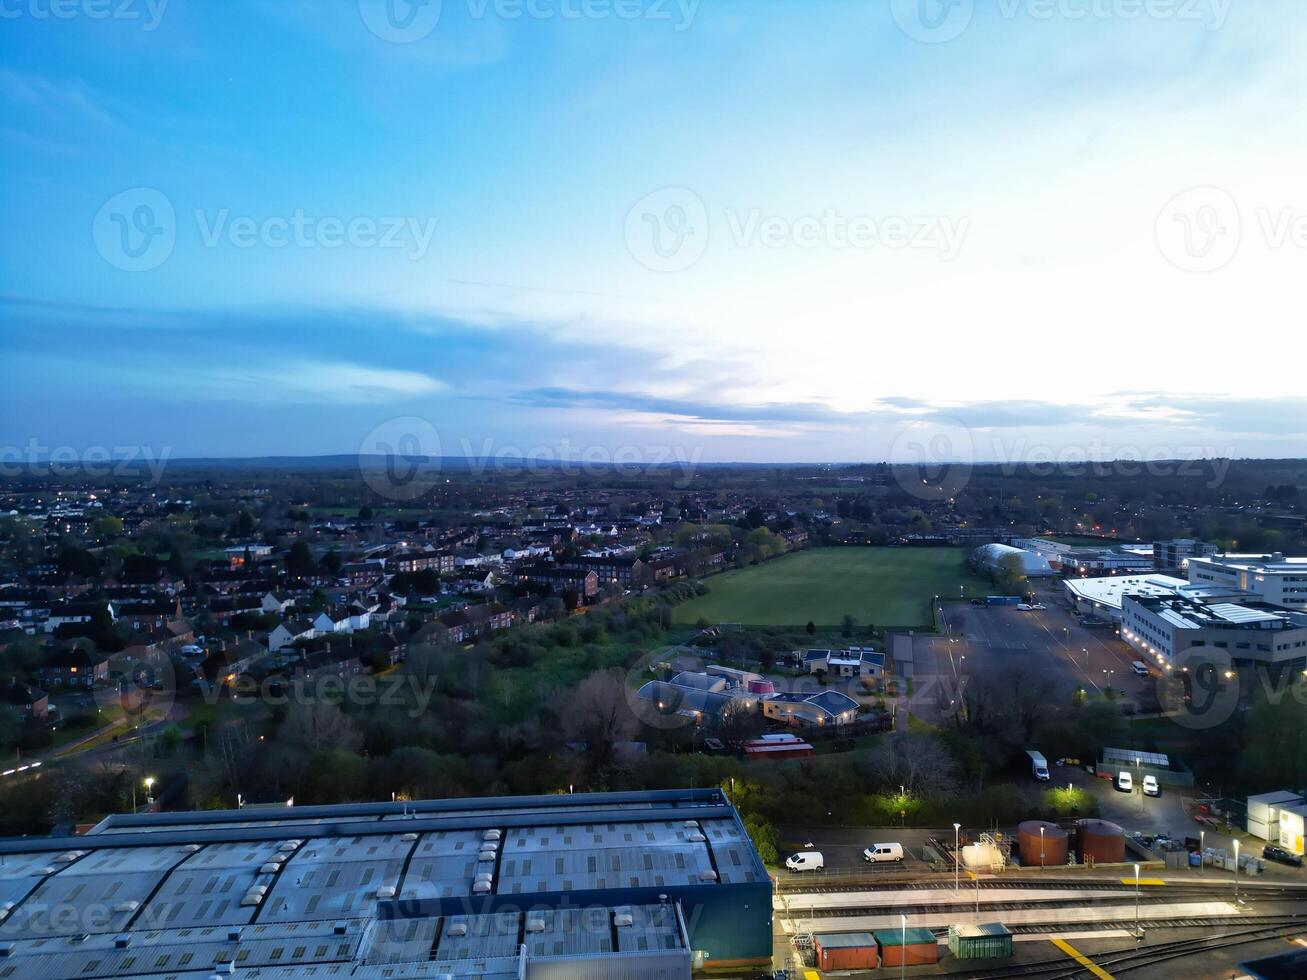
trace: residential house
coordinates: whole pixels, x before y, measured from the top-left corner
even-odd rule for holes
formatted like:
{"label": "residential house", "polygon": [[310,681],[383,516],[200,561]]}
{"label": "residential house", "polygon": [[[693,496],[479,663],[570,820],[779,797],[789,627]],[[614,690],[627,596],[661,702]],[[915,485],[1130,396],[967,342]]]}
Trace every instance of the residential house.
{"label": "residential house", "polygon": [[815,727],[840,726],[852,723],[857,719],[858,701],[841,692],[828,690],[813,694],[789,693],[772,694],[762,701],[763,716],[791,726],[800,727],[810,726]]}
{"label": "residential house", "polygon": [[268,649],[275,652],[291,646],[296,642],[311,639],[316,633],[313,625],[310,621],[302,619],[291,619],[279,624],[268,634]]}
{"label": "residential house", "polygon": [[851,647],[840,650],[813,649],[805,651],[803,658],[804,669],[809,673],[825,673],[829,675],[847,678],[858,677],[879,677],[883,675],[885,666],[885,653],[868,648]]}
{"label": "residential house", "polygon": [[40,721],[48,718],[49,704],[48,697],[45,692],[11,677],[6,683],[0,684],[0,703],[8,704],[16,710],[20,717],[25,720]]}
{"label": "residential house", "polygon": [[77,645],[57,650],[49,654],[39,672],[40,681],[48,687],[81,687],[89,689],[108,679],[109,657],[105,652],[88,650]]}

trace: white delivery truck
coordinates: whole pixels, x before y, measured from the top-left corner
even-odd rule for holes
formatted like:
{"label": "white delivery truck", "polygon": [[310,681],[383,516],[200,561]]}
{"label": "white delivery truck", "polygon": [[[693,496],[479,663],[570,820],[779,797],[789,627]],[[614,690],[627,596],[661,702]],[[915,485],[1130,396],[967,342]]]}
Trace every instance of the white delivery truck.
{"label": "white delivery truck", "polygon": [[1031,762],[1032,775],[1038,780],[1043,781],[1051,780],[1048,765],[1046,759],[1040,752],[1033,750],[1026,750]]}

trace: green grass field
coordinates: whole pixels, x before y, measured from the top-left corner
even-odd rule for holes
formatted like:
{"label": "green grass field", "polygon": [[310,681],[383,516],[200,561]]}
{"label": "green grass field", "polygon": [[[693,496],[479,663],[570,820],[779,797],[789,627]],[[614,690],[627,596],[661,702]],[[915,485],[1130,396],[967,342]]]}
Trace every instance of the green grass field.
{"label": "green grass field", "polygon": [[705,580],[709,593],[675,607],[674,622],[693,625],[701,616],[714,623],[740,623],[752,626],[800,625],[810,621],[823,626],[838,625],[845,614],[852,615],[860,625],[874,624],[879,627],[930,627],[930,604],[935,594],[956,598],[964,584],[967,598],[989,593],[993,586],[966,569],[963,549],[856,548],[848,547],[806,550],[746,569],[729,571]]}

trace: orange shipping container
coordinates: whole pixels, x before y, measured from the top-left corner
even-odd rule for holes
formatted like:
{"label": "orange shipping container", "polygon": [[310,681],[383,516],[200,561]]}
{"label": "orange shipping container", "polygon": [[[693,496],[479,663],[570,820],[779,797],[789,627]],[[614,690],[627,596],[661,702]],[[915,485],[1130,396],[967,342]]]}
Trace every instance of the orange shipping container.
{"label": "orange shipping container", "polygon": [[815,935],[813,939],[816,965],[824,972],[863,969],[876,969],[879,963],[876,939],[869,933]]}
{"label": "orange shipping container", "polygon": [[906,937],[903,930],[878,930],[875,935],[879,948],[881,966],[889,967],[899,967],[905,963],[909,966],[926,965],[937,963],[939,959],[939,946],[932,932],[927,929],[911,928],[906,930]]}

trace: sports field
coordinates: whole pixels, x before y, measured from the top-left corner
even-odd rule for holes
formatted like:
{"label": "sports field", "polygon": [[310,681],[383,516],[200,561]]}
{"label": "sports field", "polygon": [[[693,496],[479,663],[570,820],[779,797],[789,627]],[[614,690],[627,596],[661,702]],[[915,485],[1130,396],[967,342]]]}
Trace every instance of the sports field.
{"label": "sports field", "polygon": [[871,548],[845,547],[804,550],[757,566],[727,572],[704,579],[710,593],[676,606],[673,615],[676,623],[693,624],[702,617],[713,623],[737,623],[760,626],[801,625],[809,621],[821,626],[837,626],[847,613],[862,625],[901,627],[931,626],[929,607],[934,595],[958,597],[962,585],[968,598],[992,592],[992,585],[971,573],[964,564],[964,550],[948,548]]}

